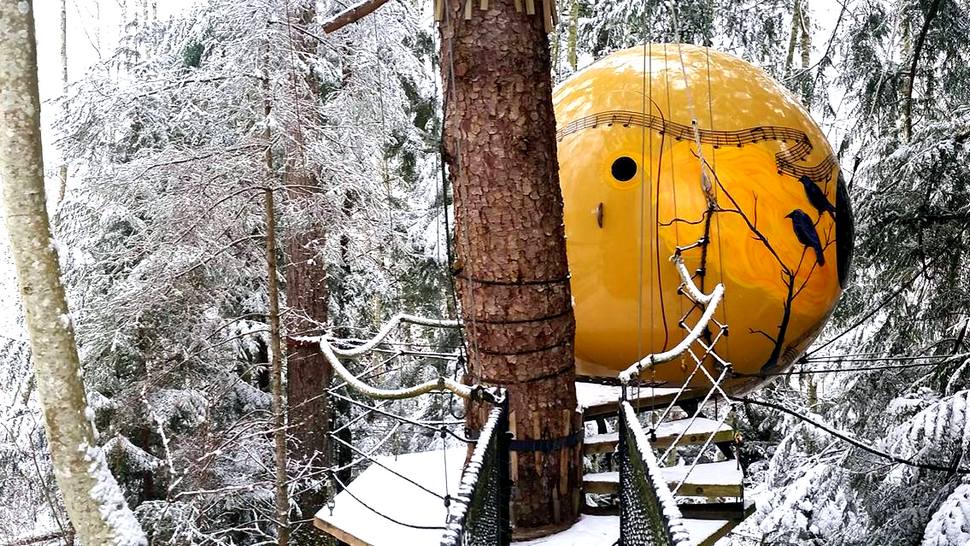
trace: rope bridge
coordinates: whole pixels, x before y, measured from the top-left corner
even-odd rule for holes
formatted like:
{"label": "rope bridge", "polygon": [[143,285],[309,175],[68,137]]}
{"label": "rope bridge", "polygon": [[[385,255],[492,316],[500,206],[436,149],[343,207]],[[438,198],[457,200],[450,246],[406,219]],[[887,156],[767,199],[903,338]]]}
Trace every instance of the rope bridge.
{"label": "rope bridge", "polygon": [[691,545],[688,533],[683,523],[681,513],[667,485],[661,477],[660,468],[649,442],[629,402],[623,400],[619,417],[620,508],[620,546],[637,545],[656,545],[687,546]]}
{"label": "rope bridge", "polygon": [[[329,432],[331,440],[354,453],[354,461],[326,469],[330,478],[354,501],[371,513],[398,526],[416,530],[442,532],[440,543],[444,546],[504,546],[511,542],[509,507],[511,489],[509,459],[510,445],[508,404],[504,389],[462,384],[441,374],[437,379],[406,387],[389,389],[375,386],[368,382],[377,367],[385,366],[390,360],[409,353],[401,350],[394,351],[392,357],[355,375],[342,360],[355,360],[380,351],[379,347],[394,344],[385,340],[391,332],[404,323],[433,328],[459,328],[459,321],[430,319],[402,313],[395,315],[372,339],[348,341],[328,338],[324,336],[304,339],[318,343],[321,352],[342,382],[327,391],[331,397],[364,410],[363,414]],[[425,522],[415,523],[386,513],[352,492],[339,477],[339,473],[367,462],[380,467],[385,473],[439,499],[447,510],[441,525],[429,525]],[[397,470],[376,458],[375,453],[402,429],[419,429],[439,434],[442,439],[442,452],[445,469],[444,494]],[[467,438],[449,428],[463,424],[462,420],[421,421],[393,413],[385,407],[390,402],[437,394],[451,394],[466,400],[481,400],[494,405],[477,439]],[[394,424],[390,432],[366,452],[340,437],[340,432],[360,420],[376,416],[388,419]],[[468,445],[474,444],[473,453],[463,468],[457,491],[449,493],[447,473],[449,456],[444,441],[446,436]],[[340,392],[349,388],[377,402],[372,405]],[[456,362],[460,354],[454,353],[445,357]],[[334,508],[331,500],[331,515]]]}
{"label": "rope bridge", "polygon": [[511,486],[510,478],[508,406],[505,400],[501,405],[492,409],[488,420],[482,431],[475,449],[464,470],[456,499],[449,507],[447,525],[440,546],[501,546],[511,543],[511,531],[509,509]]}
{"label": "rope bridge", "polygon": [[[329,391],[334,398],[364,409],[364,414],[339,428],[335,432],[371,414],[394,421],[391,433],[365,452],[332,433],[334,441],[352,451],[356,459],[342,467],[329,469],[330,475],[352,499],[376,515],[401,527],[440,533],[440,546],[503,546],[511,543],[510,505],[510,445],[508,400],[503,389],[463,384],[442,375],[436,379],[401,388],[380,388],[367,382],[374,366],[355,376],[345,364],[393,344],[385,339],[403,323],[427,327],[458,328],[459,321],[429,319],[398,313],[371,339],[350,342],[322,337],[313,339],[343,382]],[[725,291],[720,283],[707,295],[696,286],[681,255],[699,244],[679,248],[671,260],[682,281],[678,291],[692,303],[679,322],[685,330],[684,338],[670,350],[646,356],[619,374],[621,394],[618,406],[618,454],[619,546],[688,546],[694,544],[674,495],[681,491],[693,471],[713,458],[708,453],[730,412],[714,416],[717,424],[704,432],[701,441],[692,425],[703,416],[700,409],[713,398],[729,400],[721,385],[732,369],[713,350],[727,329],[714,316]],[[475,447],[462,470],[456,490],[449,493],[447,471],[443,489],[426,485],[374,457],[374,453],[402,428],[421,428]],[[381,511],[357,496],[335,475],[339,471],[368,461],[388,474],[437,498],[442,523],[429,525],[427,521],[411,521]],[[486,401],[494,405],[477,439],[468,438],[448,428],[462,424],[461,420],[421,421],[393,413],[385,407],[389,402],[427,395],[447,395]],[[637,417],[635,405],[643,397],[629,391],[644,389],[640,376],[657,365],[686,358],[694,364],[688,378],[664,407],[654,408],[650,425],[646,428]],[[706,394],[684,420],[663,454],[656,456],[652,442],[660,425],[674,423],[676,406],[689,407],[687,392],[698,393],[698,383],[709,382]],[[688,463],[666,468],[661,463],[686,443],[703,444]],[[379,403],[368,404],[338,391],[349,388]],[[455,461],[459,454],[447,451],[442,440],[442,459]],[[688,319],[700,315],[691,327]],[[681,441],[689,432],[693,441]]]}

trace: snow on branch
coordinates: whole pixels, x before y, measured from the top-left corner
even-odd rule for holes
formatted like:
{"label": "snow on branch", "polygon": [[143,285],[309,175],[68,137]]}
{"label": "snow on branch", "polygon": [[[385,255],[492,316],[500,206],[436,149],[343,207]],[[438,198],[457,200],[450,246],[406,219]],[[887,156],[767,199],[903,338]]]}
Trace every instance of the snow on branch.
{"label": "snow on branch", "polygon": [[705,310],[698,321],[681,342],[668,351],[648,355],[621,372],[618,377],[623,384],[628,383],[645,369],[649,369],[657,364],[671,361],[687,352],[691,345],[700,338],[714,314],[723,296],[724,288],[722,284],[718,283],[710,294],[703,294],[694,283],[679,254],[675,254],[671,259],[675,265],[682,281],[682,288],[693,301],[705,306]]}
{"label": "snow on branch", "polygon": [[338,375],[357,391],[376,399],[405,399],[436,391],[450,391],[466,399],[472,396],[473,388],[445,377],[440,377],[436,380],[422,383],[411,387],[398,389],[381,389],[364,383],[342,365],[339,357],[356,358],[375,348],[398,326],[403,322],[424,326],[452,328],[459,326],[458,320],[446,320],[432,319],[401,313],[396,315],[371,339],[357,347],[345,350],[337,349],[324,337],[316,338],[322,353]]}
{"label": "snow on branch", "polygon": [[328,34],[332,33],[348,25],[356,22],[385,4],[389,0],[363,0],[357,4],[339,13],[321,24],[323,30]]}
{"label": "snow on branch", "polygon": [[393,317],[385,324],[373,338],[354,348],[345,350],[332,348],[333,352],[339,356],[349,358],[355,358],[364,354],[372,350],[378,345],[396,328],[403,322],[421,326],[445,328],[456,328],[460,326],[458,320],[438,319],[432,319],[403,313],[399,313]]}

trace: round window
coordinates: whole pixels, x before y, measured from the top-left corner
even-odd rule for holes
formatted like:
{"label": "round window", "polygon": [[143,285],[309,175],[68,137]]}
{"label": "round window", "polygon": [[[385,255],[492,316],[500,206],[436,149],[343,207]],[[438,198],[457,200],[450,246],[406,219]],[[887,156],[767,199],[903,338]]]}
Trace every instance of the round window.
{"label": "round window", "polygon": [[636,176],[638,167],[636,161],[627,156],[621,156],[612,163],[611,170],[612,177],[621,182],[628,182]]}

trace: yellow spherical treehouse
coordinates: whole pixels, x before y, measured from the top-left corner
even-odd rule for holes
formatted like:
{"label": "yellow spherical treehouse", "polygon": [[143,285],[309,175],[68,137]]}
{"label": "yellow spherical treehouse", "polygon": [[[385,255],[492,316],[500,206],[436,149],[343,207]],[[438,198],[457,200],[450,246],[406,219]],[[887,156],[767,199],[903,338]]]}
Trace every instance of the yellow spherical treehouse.
{"label": "yellow spherical treehouse", "polygon": [[[558,126],[560,173],[564,202],[568,253],[577,324],[575,348],[579,375],[610,377],[646,355],[671,348],[685,336],[683,324],[693,324],[700,312],[678,290],[680,279],[670,257],[684,246],[683,258],[697,285],[708,293],[716,283],[724,284],[725,294],[715,319],[730,326],[729,334],[718,343],[717,354],[732,364],[736,376],[727,384],[736,390],[757,382],[761,373],[781,371],[801,355],[828,319],[845,283],[851,259],[853,228],[852,213],[837,161],[823,134],[797,100],[761,70],[737,58],[701,47],[672,44],[650,44],[612,54],[568,80],[553,93]],[[644,379],[675,385],[685,382],[689,363],[675,360],[642,375]]]}

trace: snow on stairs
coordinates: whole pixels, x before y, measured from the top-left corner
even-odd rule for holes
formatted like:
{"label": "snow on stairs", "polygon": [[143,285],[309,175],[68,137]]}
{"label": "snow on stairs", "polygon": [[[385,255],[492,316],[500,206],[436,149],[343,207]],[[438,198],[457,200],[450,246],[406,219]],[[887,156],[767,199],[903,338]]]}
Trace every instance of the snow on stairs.
{"label": "snow on stairs", "polygon": [[[754,503],[743,501],[743,473],[734,459],[698,464],[692,468],[682,465],[661,468],[665,480],[678,499],[685,523],[694,543],[700,546],[710,546],[723,537],[754,511]],[[677,447],[702,445],[713,435],[711,445],[733,442],[735,434],[731,426],[709,419],[698,417],[692,421],[688,418],[664,422],[658,426],[651,441],[654,449],[665,450],[676,441]],[[596,420],[602,428],[605,419],[616,416],[619,409],[620,386],[577,381],[577,399],[587,421]],[[663,409],[673,401],[679,389],[642,387],[629,389],[628,396],[633,407],[642,411]],[[584,475],[584,492],[596,495],[612,496],[614,504],[619,487],[619,472],[597,472]],[[614,453],[618,445],[618,432],[588,434],[584,440],[584,453],[587,457]],[[608,506],[584,506],[584,518],[618,518],[618,506],[613,504]],[[681,393],[678,402],[696,400],[704,395],[702,390]],[[740,502],[726,502],[724,498],[737,498]],[[674,491],[682,479],[684,484]]]}
{"label": "snow on stairs", "polygon": [[[661,423],[655,432],[656,440],[651,443],[656,448],[667,449],[682,432],[684,436],[679,440],[678,445],[693,445],[705,443],[712,433],[714,434],[713,443],[730,442],[734,439],[734,431],[729,425],[721,424],[714,420],[703,418],[696,418],[692,424],[690,419],[683,419]],[[585,436],[584,449],[585,454],[608,453],[615,451],[618,442],[618,432]]]}
{"label": "snow on stairs", "polygon": [[[586,381],[576,381],[577,404],[582,408],[584,417],[587,421],[610,416],[616,416],[618,412],[621,387],[617,385],[611,385]],[[672,401],[680,390],[676,388],[644,387],[630,389],[629,396],[631,404],[638,410],[649,410],[665,407]],[[701,390],[687,390],[680,396],[680,400],[690,400],[703,397],[705,393]]]}
{"label": "snow on stairs", "polygon": [[[692,470],[687,466],[676,466],[661,468],[662,475],[676,497],[740,497],[742,493],[742,473],[736,460],[726,460],[717,462],[698,464]],[[602,494],[617,494],[619,487],[619,472],[601,472],[584,475],[584,488],[587,493]],[[687,478],[678,490],[673,490],[686,475]]]}

